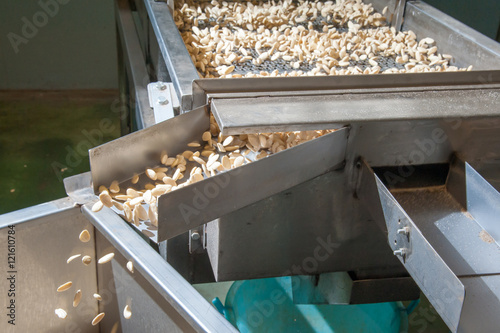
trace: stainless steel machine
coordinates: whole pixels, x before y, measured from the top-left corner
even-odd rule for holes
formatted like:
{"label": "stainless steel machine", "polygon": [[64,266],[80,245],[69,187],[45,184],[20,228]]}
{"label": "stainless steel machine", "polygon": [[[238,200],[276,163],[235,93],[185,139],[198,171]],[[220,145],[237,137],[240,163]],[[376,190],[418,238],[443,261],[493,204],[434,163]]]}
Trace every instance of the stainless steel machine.
{"label": "stainless steel machine", "polygon": [[[18,239],[18,267],[29,267],[29,271],[16,271],[26,291],[26,277],[47,274],[49,279],[33,283],[33,293],[18,295],[18,318],[38,310],[27,328],[37,325],[68,330],[68,323],[84,331],[111,331],[114,325],[123,331],[235,331],[232,327],[190,284],[294,275],[301,275],[324,300],[351,304],[416,299],[422,290],[452,332],[495,332],[500,324],[500,228],[497,222],[500,198],[500,45],[420,1],[369,1],[378,12],[387,5],[393,27],[413,30],[419,38],[431,36],[443,51],[454,55],[457,66],[473,65],[475,70],[466,72],[279,78],[200,79],[171,16],[171,3],[148,0],[116,0],[116,21],[119,34],[120,76],[123,107],[122,134],[141,129],[90,151],[91,172],[64,180],[68,198],[0,216],[1,235],[6,238],[12,224]],[[158,228],[150,224],[128,225],[115,211],[105,208],[96,214],[91,209],[98,187],[116,180],[128,186],[131,175],[158,164],[162,150],[178,153],[209,126],[209,111],[214,115],[223,134],[336,129],[330,134],[169,193],[160,197]],[[80,279],[83,288],[110,296],[105,303],[88,298],[88,311],[72,311],[65,322],[53,316],[53,307],[69,306],[70,301],[54,291],[59,284],[72,279]],[[70,254],[85,252],[97,258],[112,251],[116,254],[111,263],[76,268],[64,262]],[[346,272],[351,293],[338,295],[332,286],[333,272]],[[91,243],[79,244],[77,236],[83,227],[93,231]],[[90,326],[89,314],[107,311],[99,326]],[[132,301],[134,320],[124,320],[119,312]],[[134,263],[135,273],[124,268],[128,260]],[[52,317],[40,323],[37,316],[48,314]]]}

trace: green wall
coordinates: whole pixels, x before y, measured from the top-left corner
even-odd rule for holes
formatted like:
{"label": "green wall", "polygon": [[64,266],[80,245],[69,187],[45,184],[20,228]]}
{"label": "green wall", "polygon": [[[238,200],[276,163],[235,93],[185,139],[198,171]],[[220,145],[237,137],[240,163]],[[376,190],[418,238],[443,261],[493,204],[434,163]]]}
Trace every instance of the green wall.
{"label": "green wall", "polygon": [[112,0],[0,0],[0,89],[117,89],[116,42],[114,20],[114,5]]}
{"label": "green wall", "polygon": [[500,22],[500,0],[429,0],[423,1],[444,12],[471,27],[476,30],[493,39],[497,39],[498,37]]}

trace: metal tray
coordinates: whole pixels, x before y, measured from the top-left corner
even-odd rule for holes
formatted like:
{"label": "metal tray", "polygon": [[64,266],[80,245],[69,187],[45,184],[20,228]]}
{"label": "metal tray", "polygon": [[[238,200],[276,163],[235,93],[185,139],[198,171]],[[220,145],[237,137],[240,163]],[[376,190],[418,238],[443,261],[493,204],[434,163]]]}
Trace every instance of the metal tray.
{"label": "metal tray", "polygon": [[[478,75],[475,71],[479,70],[500,71],[500,45],[494,41],[446,15],[421,1],[411,1],[406,4],[402,29],[415,31],[418,39],[431,36],[436,42],[441,52],[454,55],[454,65],[466,67],[473,64],[473,71],[451,73],[456,80],[468,83],[475,83],[482,80],[485,84],[489,78]],[[198,81],[199,77],[186,47],[174,22],[168,4],[151,0],[145,0],[145,6],[169,74],[178,94],[182,110],[187,111],[200,106],[192,103],[196,97],[192,85],[193,79]],[[403,86],[412,81],[412,77],[405,74],[399,74],[392,79],[395,86]],[[381,11],[383,7],[389,6],[390,12],[395,10],[394,1],[387,1],[377,0],[372,2],[375,9]],[[230,83],[249,87],[246,77]],[[345,77],[336,77],[337,81],[342,82]],[[253,81],[252,85],[258,89],[259,85]],[[434,81],[430,76],[428,82]],[[296,87],[305,87],[303,84]]]}

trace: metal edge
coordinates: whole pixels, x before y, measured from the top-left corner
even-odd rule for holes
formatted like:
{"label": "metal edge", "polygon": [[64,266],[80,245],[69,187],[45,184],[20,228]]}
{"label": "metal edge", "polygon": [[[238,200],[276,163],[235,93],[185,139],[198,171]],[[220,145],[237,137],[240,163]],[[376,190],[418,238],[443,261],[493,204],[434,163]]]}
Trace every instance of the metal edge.
{"label": "metal edge", "polygon": [[474,218],[477,223],[488,233],[483,236],[489,242],[491,237],[500,246],[500,225],[497,220],[500,215],[500,193],[472,167],[469,163],[465,162],[465,175],[467,206],[467,210]]}
{"label": "metal edge", "polygon": [[[127,0],[116,0],[115,13],[119,38],[126,58],[125,67],[129,77],[133,83],[133,88],[134,96],[130,96],[134,99],[130,103],[134,103],[136,108],[136,117],[139,128],[145,128],[155,124],[152,110],[149,106],[149,101],[147,87],[150,78],[146,68],[146,64],[137,35],[132,15],[130,6]],[[128,105],[129,109],[132,106]]]}
{"label": "metal edge", "polygon": [[402,25],[404,18],[405,9],[407,1],[405,0],[396,0],[396,3],[393,11],[393,15],[391,21],[391,27],[395,27],[396,31],[401,31]]}
{"label": "metal edge", "polygon": [[386,225],[380,197],[374,172],[364,158],[358,158],[355,163],[355,167],[352,172],[353,176],[353,186],[355,190],[355,196],[362,201],[372,217],[374,221],[385,234],[387,234],[387,225]]}
{"label": "metal edge", "polygon": [[192,82],[193,100],[193,108],[207,104],[207,99],[215,94],[230,94],[232,98],[241,96],[252,97],[278,95],[295,95],[300,94],[304,95],[342,93],[348,92],[361,94],[375,92],[382,90],[387,91],[411,91],[464,89],[491,88],[497,88],[500,84],[500,70],[487,70],[483,71],[428,73],[387,74],[381,75],[326,76],[294,77],[233,78],[215,79],[197,79]]}
{"label": "metal edge", "polygon": [[63,211],[71,210],[78,206],[70,197],[63,198],[48,202],[33,206],[8,213],[0,215],[0,229],[8,226],[17,224],[37,219],[59,213]]}
{"label": "metal edge", "polygon": [[177,93],[180,101],[182,110],[187,111],[195,108],[192,104],[192,81],[200,78],[189,54],[171,13],[168,4],[164,2],[159,2],[152,0],[144,0],[149,17],[159,45],[160,50]]}
{"label": "metal edge", "polygon": [[451,159],[449,172],[446,181],[445,185],[447,190],[455,199],[462,207],[465,211],[467,208],[466,183],[465,164],[462,159],[455,155]]}
{"label": "metal edge", "polygon": [[92,183],[91,172],[87,172],[68,177],[63,179],[64,187],[67,194],[72,200],[79,204],[84,204],[94,199],[95,198],[94,194],[92,190]]}
{"label": "metal edge", "polygon": [[471,216],[476,222],[486,233],[482,236],[484,241],[489,242],[495,241],[500,246],[500,224],[495,220],[500,214],[500,193],[475,169],[468,163],[458,156],[454,156],[446,183],[446,188],[450,193]]}
{"label": "metal edge", "polygon": [[[286,131],[292,131],[335,128],[346,124],[391,121],[407,121],[412,120],[496,117],[500,114],[500,89],[463,89],[465,90],[437,91],[396,92],[389,90],[376,93],[367,93],[361,94],[353,93],[307,96],[271,96],[235,98],[212,98],[211,103],[211,109],[214,114],[223,133],[228,134],[237,134],[261,132]],[[481,104],[481,108],[476,107]]]}

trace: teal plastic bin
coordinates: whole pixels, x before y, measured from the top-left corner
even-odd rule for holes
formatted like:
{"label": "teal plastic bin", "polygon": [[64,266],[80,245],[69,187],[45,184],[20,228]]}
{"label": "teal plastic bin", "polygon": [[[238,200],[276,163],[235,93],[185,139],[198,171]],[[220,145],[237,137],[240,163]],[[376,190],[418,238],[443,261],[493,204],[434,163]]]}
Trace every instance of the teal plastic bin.
{"label": "teal plastic bin", "polygon": [[390,333],[407,332],[408,324],[408,314],[417,304],[411,304],[408,310],[399,302],[393,302],[357,305],[334,305],[294,304],[292,300],[292,281],[290,277],[261,279],[235,282],[228,291],[224,307],[218,298],[214,299],[213,303],[228,320],[243,333],[252,332],[323,332],[344,332],[353,333],[357,332],[384,333]]}

